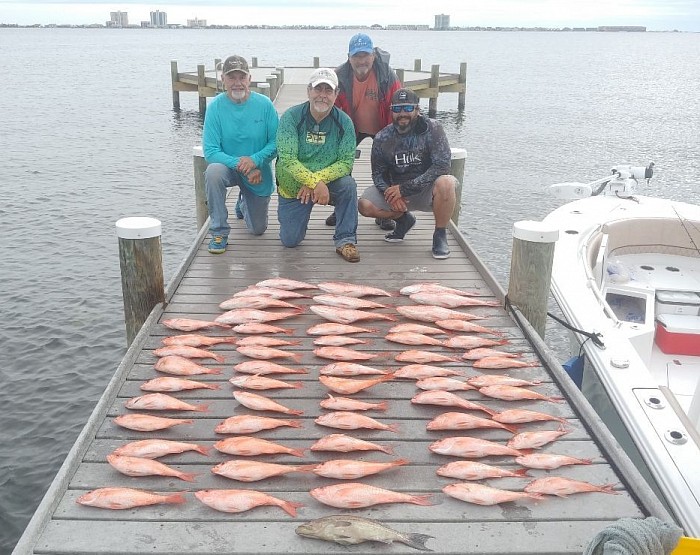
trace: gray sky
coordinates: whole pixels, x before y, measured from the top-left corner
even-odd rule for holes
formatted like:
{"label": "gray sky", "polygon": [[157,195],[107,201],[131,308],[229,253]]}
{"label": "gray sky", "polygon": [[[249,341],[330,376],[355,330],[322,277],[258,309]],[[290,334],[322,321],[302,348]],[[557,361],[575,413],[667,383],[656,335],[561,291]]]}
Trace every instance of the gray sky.
{"label": "gray sky", "polygon": [[434,25],[434,14],[449,14],[454,26],[485,26],[562,27],[612,25],[644,25],[649,30],[662,30],[700,31],[700,0],[421,0],[349,0],[341,3],[330,0],[247,0],[243,2],[232,0],[151,0],[148,4],[138,0],[82,1],[66,2],[55,0],[25,0],[21,2],[0,0],[0,23],[34,24],[63,23],[87,24],[104,22],[109,19],[109,11],[128,11],[129,22],[137,24],[149,18],[149,12],[158,9],[167,13],[169,23],[185,23],[187,19],[206,19],[209,24],[315,24],[328,25],[353,24],[364,25],[413,24]]}

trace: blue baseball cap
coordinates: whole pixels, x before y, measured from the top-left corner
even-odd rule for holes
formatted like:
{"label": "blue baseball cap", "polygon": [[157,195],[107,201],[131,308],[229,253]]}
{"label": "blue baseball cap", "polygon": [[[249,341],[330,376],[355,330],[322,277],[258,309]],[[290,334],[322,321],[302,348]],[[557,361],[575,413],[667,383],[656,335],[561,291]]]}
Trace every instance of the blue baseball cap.
{"label": "blue baseball cap", "polygon": [[349,55],[352,56],[361,52],[373,53],[373,44],[371,38],[367,35],[362,33],[358,33],[351,38],[349,44]]}

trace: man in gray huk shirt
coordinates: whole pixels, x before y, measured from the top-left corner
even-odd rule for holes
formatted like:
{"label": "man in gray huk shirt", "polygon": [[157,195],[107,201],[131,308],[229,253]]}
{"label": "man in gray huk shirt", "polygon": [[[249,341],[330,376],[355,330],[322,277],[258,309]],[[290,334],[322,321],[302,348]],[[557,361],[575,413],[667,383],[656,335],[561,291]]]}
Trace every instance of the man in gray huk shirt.
{"label": "man in gray huk shirt", "polygon": [[363,216],[375,218],[389,218],[396,221],[395,230],[385,235],[385,242],[402,242],[407,232],[416,224],[416,218],[409,210],[432,211],[435,219],[435,230],[433,235],[432,254],[435,259],[447,259],[450,254],[445,230],[455,207],[457,179],[451,175],[451,152],[445,132],[439,123],[420,114],[418,95],[409,89],[398,89],[392,97],[392,124],[379,131],[374,140],[371,157],[373,186],[366,189],[358,204],[359,211]]}

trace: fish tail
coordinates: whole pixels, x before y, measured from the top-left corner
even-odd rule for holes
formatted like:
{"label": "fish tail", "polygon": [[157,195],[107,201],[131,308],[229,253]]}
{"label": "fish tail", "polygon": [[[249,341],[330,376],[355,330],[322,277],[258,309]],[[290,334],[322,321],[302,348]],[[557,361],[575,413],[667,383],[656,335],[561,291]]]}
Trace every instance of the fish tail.
{"label": "fish tail", "polygon": [[399,433],[399,425],[397,424],[389,424],[391,425],[387,425],[386,429],[393,432],[398,433]]}
{"label": "fish tail", "polygon": [[184,496],[184,492],[177,492],[179,493],[174,493],[167,496],[163,499],[163,503],[180,504],[187,502]]}
{"label": "fish tail", "polygon": [[288,413],[287,414],[297,415],[301,415],[305,412],[302,410],[290,410],[286,412]]}
{"label": "fish tail", "polygon": [[405,533],[405,539],[397,540],[415,549],[422,551],[432,552],[433,550],[428,548],[425,544],[428,539],[431,539],[435,537],[426,534],[414,533]]}
{"label": "fish tail", "polygon": [[207,403],[206,403],[198,405],[194,405],[194,409],[193,410],[197,412],[208,412],[209,408],[209,404]]}
{"label": "fish tail", "polygon": [[392,447],[384,446],[380,446],[380,450],[385,453],[393,456],[394,452]]}
{"label": "fish tail", "polygon": [[295,471],[300,472],[311,472],[319,465],[315,464],[310,464],[306,465],[299,465],[295,467]]}
{"label": "fish tail", "polygon": [[291,455],[298,457],[303,458],[304,456],[305,449],[301,448],[302,449],[292,449],[290,452]]}
{"label": "fish tail", "polygon": [[429,506],[433,505],[432,500],[432,494],[427,494],[423,495],[415,495],[411,496],[410,502],[414,504],[425,506]]}
{"label": "fish tail", "polygon": [[503,425],[503,429],[504,429],[514,434],[516,434],[519,432],[519,428],[517,426]]}
{"label": "fish tail", "polygon": [[290,358],[291,358],[296,362],[300,362],[302,358],[302,353],[293,353],[295,354],[290,354]]}
{"label": "fish tail", "polygon": [[517,475],[522,477],[529,476],[528,471],[530,469],[524,468],[521,468],[512,472]]}
{"label": "fish tail", "polygon": [[303,427],[301,421],[297,420],[290,420],[288,423],[289,426],[295,428],[301,428]]}
{"label": "fish tail", "polygon": [[296,383],[291,384],[293,389],[299,389],[303,388],[303,384],[299,382],[294,382]]}
{"label": "fish tail", "polygon": [[212,358],[218,362],[222,363],[225,361],[225,357],[221,355],[215,354],[212,353]]}
{"label": "fish tail", "polygon": [[601,486],[599,491],[602,493],[607,493],[617,495],[621,493],[617,491],[614,491],[615,484],[606,484],[602,486]]}
{"label": "fish tail", "polygon": [[296,518],[296,509],[301,508],[305,506],[301,503],[285,501],[282,501],[279,505],[280,509],[281,508],[291,516]]}
{"label": "fish tail", "polygon": [[192,473],[187,473],[181,472],[176,475],[176,477],[182,480],[190,482],[194,482],[197,475],[198,474]]}
{"label": "fish tail", "polygon": [[222,374],[222,370],[220,369],[207,369],[207,371],[202,373],[216,375],[218,375]]}
{"label": "fish tail", "polygon": [[221,338],[223,343],[228,343],[235,344],[238,340],[238,338],[236,337],[224,337],[226,338]]}
{"label": "fish tail", "polygon": [[400,458],[392,462],[392,466],[400,466],[409,464],[412,462],[408,459],[404,458]]}
{"label": "fish tail", "polygon": [[[546,495],[538,493],[528,493],[528,497],[532,499],[539,500],[541,500],[546,499]],[[566,497],[566,495],[564,495],[554,494],[560,497]]]}
{"label": "fish tail", "polygon": [[375,409],[375,410],[382,411],[386,411],[388,408],[388,401],[383,401],[381,402],[376,404]]}
{"label": "fish tail", "polygon": [[209,456],[210,452],[210,448],[205,446],[197,445],[194,451],[206,456]]}
{"label": "fish tail", "polygon": [[220,388],[221,387],[217,384],[206,384],[206,389],[215,390],[219,390]]}
{"label": "fish tail", "polygon": [[231,325],[227,324],[219,323],[215,323],[215,326],[225,329],[231,329]]}

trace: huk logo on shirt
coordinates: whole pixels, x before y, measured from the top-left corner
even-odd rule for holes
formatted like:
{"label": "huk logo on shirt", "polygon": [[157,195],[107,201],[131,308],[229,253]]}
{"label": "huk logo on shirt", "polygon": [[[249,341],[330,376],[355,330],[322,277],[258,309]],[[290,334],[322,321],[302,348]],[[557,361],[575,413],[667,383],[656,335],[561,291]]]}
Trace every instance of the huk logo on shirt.
{"label": "huk logo on shirt", "polygon": [[422,162],[421,158],[419,153],[407,152],[409,153],[405,153],[395,154],[395,160],[394,162],[397,167],[405,167],[407,166],[421,164]]}

